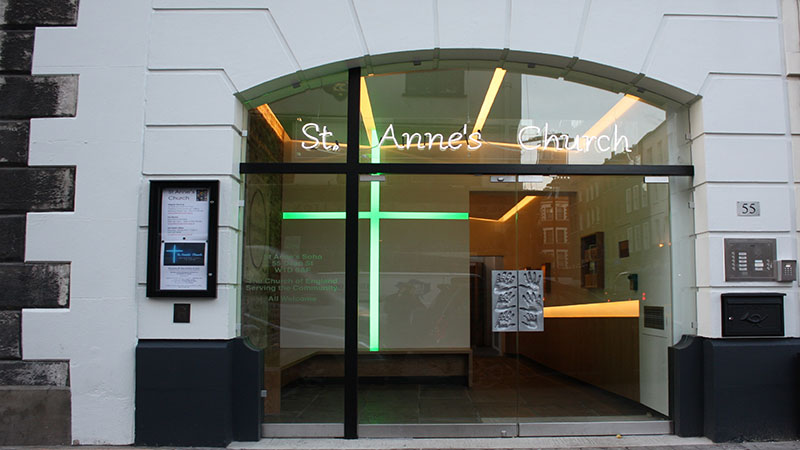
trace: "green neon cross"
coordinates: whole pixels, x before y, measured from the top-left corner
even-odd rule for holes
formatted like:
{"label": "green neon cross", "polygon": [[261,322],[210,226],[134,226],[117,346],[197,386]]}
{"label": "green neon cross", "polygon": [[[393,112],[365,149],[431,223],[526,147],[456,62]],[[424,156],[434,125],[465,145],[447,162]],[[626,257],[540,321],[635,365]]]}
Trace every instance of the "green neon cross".
{"label": "green neon cross", "polygon": [[[380,210],[380,181],[370,181],[370,210],[358,212],[359,219],[369,219],[370,223],[369,308],[369,351],[378,351],[380,347],[379,340],[380,334],[379,330],[380,322],[379,312],[380,304],[379,296],[380,280],[379,262],[380,258],[380,219],[432,220],[468,220],[468,213],[452,212],[392,212]],[[345,219],[345,212],[283,212],[283,219],[316,219]],[[377,144],[372,146],[372,163],[380,163],[380,150],[376,131],[372,130],[372,142]]]}

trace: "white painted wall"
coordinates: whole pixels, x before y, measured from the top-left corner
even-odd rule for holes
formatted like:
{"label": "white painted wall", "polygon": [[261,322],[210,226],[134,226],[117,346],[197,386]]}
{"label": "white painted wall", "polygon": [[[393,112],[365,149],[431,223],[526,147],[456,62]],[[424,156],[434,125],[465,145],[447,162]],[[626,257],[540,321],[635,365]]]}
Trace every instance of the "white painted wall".
{"label": "white painted wall", "polygon": [[[800,336],[796,283],[727,283],[722,276],[722,241],[723,237],[777,237],[779,258],[797,258],[799,163],[793,156],[793,142],[800,144],[800,64],[795,1],[691,0],[640,2],[625,0],[572,0],[565,2],[538,0],[385,0],[153,0],[149,2],[81,1],[77,28],[39,28],[34,50],[34,74],[79,73],[78,115],[74,118],[32,120],[30,164],[77,166],[75,212],[29,214],[26,247],[28,261],[72,261],[70,309],[23,311],[23,356],[27,359],[70,358],[73,404],[73,439],[84,444],[127,444],[133,441],[134,350],[137,338],[226,339],[236,335],[240,180],[237,168],[242,148],[243,109],[233,94],[286,75],[345,60],[361,65],[387,53],[436,49],[476,49],[536,52],[578,58],[575,68],[618,78],[643,73],[639,86],[672,85],[704,98],[690,107],[692,151],[698,174],[694,177],[699,335],[719,336],[719,294],[724,291],[774,290],[787,293],[787,335]],[[148,179],[215,179],[221,182],[220,288],[217,300],[192,300],[192,324],[171,324],[171,302],[143,296]],[[763,218],[746,220],[733,215],[736,200],[761,200]]]}

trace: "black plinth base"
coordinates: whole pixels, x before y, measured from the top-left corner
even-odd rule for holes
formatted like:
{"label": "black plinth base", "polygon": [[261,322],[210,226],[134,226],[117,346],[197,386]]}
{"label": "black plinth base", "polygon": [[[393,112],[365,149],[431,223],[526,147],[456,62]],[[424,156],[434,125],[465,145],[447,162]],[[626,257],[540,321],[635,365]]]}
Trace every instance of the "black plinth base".
{"label": "black plinth base", "polygon": [[800,439],[800,339],[791,338],[739,339],[711,339],[685,336],[670,352],[671,414],[675,423],[675,432],[680,436],[697,436],[702,434],[716,442],[788,440]]}
{"label": "black plinth base", "polygon": [[261,352],[251,349],[240,339],[224,341],[187,341],[141,340],[136,348],[136,386],[135,441],[137,445],[158,446],[226,446],[233,440],[258,440],[260,435],[261,412],[260,403],[261,379]]}

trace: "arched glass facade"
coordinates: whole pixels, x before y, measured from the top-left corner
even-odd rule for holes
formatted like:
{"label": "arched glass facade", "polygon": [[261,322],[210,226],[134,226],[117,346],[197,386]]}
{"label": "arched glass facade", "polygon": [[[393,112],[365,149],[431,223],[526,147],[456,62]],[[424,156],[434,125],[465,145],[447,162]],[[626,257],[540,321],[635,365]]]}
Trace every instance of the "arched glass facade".
{"label": "arched glass facade", "polygon": [[317,80],[265,96],[250,110],[247,141],[242,310],[242,333],[265,352],[265,424],[329,424],[332,434],[381,435],[395,425],[406,425],[411,435],[424,435],[440,424],[483,424],[488,436],[503,430],[535,435],[542,424],[577,421],[598,424],[626,421],[668,424],[667,348],[683,327],[681,307],[689,270],[673,263],[691,253],[689,213],[674,210],[673,203],[684,200],[691,168],[680,134],[687,124],[684,113],[642,92],[614,92],[563,79],[539,67],[516,70],[465,64],[411,71],[344,74]]}

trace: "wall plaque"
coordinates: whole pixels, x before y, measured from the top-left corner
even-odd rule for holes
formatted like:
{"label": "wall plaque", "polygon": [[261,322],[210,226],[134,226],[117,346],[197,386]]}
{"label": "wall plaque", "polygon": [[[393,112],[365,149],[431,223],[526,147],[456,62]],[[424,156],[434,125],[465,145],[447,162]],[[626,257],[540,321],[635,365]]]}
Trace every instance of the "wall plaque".
{"label": "wall plaque", "polygon": [[753,217],[760,216],[760,201],[737,201],[737,216],[748,216]]}

